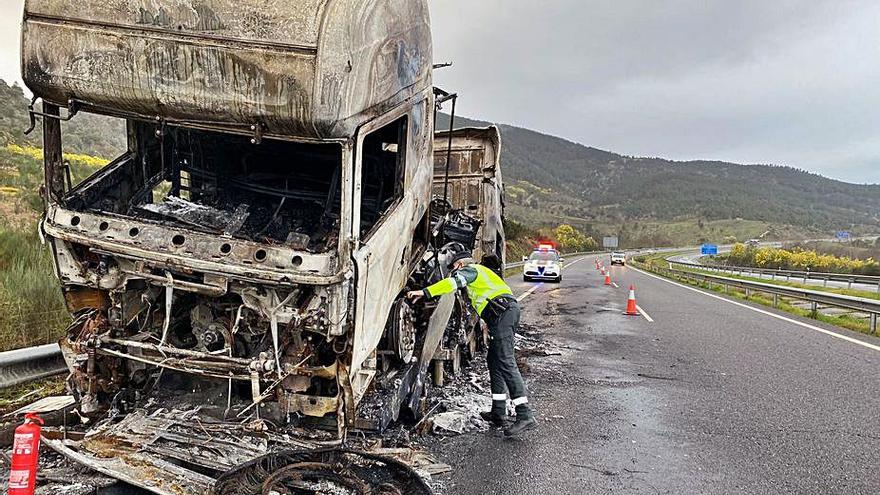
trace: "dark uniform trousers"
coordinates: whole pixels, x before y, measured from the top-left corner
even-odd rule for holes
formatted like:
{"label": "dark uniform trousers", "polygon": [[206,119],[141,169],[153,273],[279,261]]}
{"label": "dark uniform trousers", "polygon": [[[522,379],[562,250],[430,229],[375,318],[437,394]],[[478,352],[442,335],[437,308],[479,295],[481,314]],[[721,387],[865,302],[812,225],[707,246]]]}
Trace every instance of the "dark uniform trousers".
{"label": "dark uniform trousers", "polygon": [[515,359],[514,348],[514,329],[519,323],[521,311],[518,302],[511,296],[502,296],[492,300],[483,311],[482,317],[486,321],[489,331],[489,337],[487,365],[489,370],[493,400],[492,405],[492,411],[502,416],[506,414],[506,394],[508,394],[516,407],[517,419],[531,418],[532,413],[528,405],[525,385]]}

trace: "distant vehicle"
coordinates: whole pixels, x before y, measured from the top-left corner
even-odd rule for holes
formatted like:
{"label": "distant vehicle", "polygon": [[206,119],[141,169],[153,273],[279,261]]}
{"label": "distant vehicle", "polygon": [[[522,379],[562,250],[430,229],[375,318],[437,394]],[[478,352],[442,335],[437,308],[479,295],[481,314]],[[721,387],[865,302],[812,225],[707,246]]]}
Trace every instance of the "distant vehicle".
{"label": "distant vehicle", "polygon": [[564,260],[552,244],[541,244],[532,252],[530,256],[524,257],[523,276],[523,281],[544,280],[553,281],[557,283],[562,282],[562,264]]}
{"label": "distant vehicle", "polygon": [[620,265],[626,265],[626,256],[624,252],[616,251],[611,253],[610,262],[611,265],[619,264]]}
{"label": "distant vehicle", "polygon": [[757,247],[760,245],[760,241],[757,239],[750,239],[746,241],[747,248],[748,247]]}

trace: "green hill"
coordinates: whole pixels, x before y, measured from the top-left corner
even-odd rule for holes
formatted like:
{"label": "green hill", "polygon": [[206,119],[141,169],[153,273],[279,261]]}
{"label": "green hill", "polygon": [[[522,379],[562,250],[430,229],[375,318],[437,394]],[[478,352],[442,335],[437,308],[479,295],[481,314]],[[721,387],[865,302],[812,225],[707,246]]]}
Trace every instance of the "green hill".
{"label": "green hill", "polygon": [[[857,185],[834,180],[790,167],[767,165],[743,165],[713,161],[678,162],[657,158],[636,158],[600,150],[523,128],[502,124],[502,168],[507,189],[510,217],[530,224],[549,225],[565,220],[596,234],[625,231],[634,245],[638,236],[644,244],[720,239],[725,236],[752,237],[769,231],[768,237],[807,236],[844,229],[859,232],[877,232],[880,228],[880,185]],[[456,117],[456,126],[488,124],[484,122]],[[448,127],[448,116],[438,118],[438,127]]]}

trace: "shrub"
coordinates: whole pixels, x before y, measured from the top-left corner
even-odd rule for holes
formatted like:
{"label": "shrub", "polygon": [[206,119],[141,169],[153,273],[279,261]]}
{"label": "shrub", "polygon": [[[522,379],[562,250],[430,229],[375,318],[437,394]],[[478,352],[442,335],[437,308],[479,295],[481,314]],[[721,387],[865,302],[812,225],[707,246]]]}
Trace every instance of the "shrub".
{"label": "shrub", "polygon": [[567,224],[561,224],[554,231],[555,238],[560,248],[564,252],[570,252],[593,251],[598,248],[598,244],[593,238],[588,236],[582,232]]}
{"label": "shrub", "polygon": [[840,273],[865,274],[880,274],[880,265],[873,258],[861,259],[855,259],[850,257],[819,253],[813,250],[806,250],[800,247],[795,247],[789,250],[776,248],[749,248],[742,244],[735,244],[727,255],[718,257],[731,265],[750,266],[762,268]]}

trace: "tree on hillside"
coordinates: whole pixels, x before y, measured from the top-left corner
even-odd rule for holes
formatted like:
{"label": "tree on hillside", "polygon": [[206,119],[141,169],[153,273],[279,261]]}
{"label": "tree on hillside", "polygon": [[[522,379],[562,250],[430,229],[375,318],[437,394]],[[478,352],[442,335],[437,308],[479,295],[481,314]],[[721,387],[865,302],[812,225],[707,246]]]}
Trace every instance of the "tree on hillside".
{"label": "tree on hillside", "polygon": [[572,252],[587,251],[597,250],[598,244],[593,238],[588,236],[582,232],[567,224],[560,224],[554,231],[555,237],[557,242],[564,251]]}

